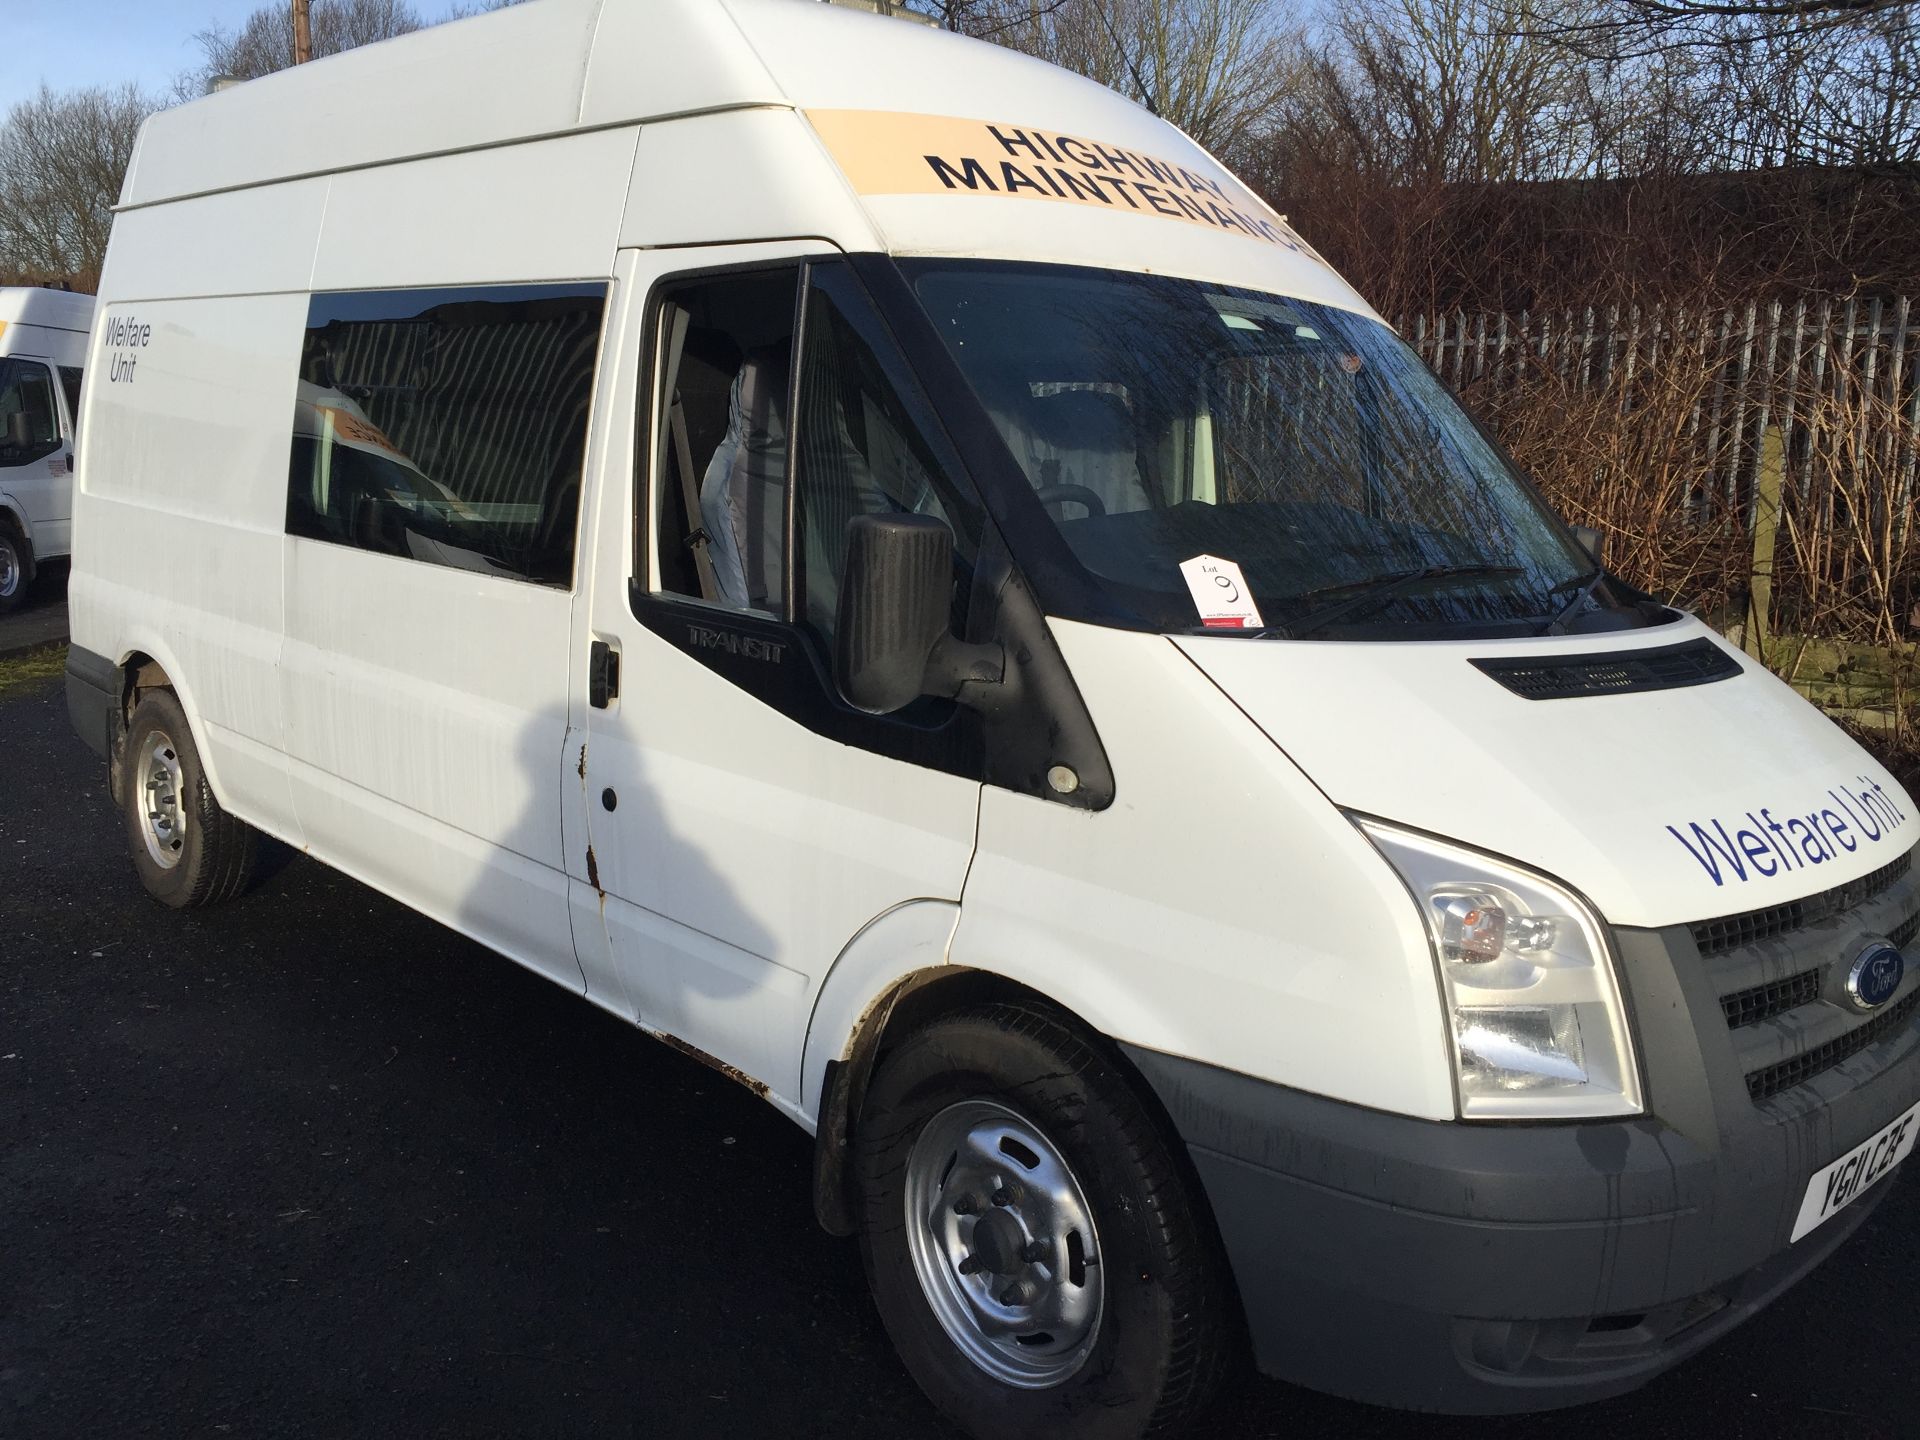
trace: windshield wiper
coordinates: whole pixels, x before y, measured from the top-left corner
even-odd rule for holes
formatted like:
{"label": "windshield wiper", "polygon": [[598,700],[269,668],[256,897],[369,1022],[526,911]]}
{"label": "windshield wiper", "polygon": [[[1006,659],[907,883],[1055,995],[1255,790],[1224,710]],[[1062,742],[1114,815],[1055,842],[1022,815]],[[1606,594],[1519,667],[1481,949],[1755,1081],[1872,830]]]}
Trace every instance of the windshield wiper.
{"label": "windshield wiper", "polygon": [[[1288,627],[1289,638],[1298,639],[1354,614],[1375,608],[1417,583],[1430,579],[1509,576],[1523,573],[1521,567],[1480,564],[1432,566],[1386,575],[1362,584],[1363,588],[1349,599],[1309,613],[1299,622]],[[1293,598],[1307,599],[1352,588],[1349,584],[1322,588]]]}
{"label": "windshield wiper", "polygon": [[1543,630],[1542,634],[1557,634],[1563,631],[1567,620],[1587,601],[1604,578],[1606,573],[1603,567],[1596,566],[1594,571],[1575,580],[1563,582],[1549,589],[1547,593],[1549,597],[1570,586],[1577,587],[1572,599],[1556,612]]}

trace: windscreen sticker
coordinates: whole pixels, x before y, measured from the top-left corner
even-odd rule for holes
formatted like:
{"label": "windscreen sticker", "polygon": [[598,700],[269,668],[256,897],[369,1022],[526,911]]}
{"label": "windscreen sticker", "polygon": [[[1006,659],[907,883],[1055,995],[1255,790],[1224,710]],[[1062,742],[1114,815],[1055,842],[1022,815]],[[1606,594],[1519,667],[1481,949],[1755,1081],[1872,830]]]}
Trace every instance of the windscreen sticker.
{"label": "windscreen sticker", "polygon": [[857,110],[809,110],[804,113],[857,193],[864,196],[966,193],[1071,203],[1158,216],[1261,241],[1321,259],[1290,227],[1232,175],[1196,156],[1184,163],[1040,127],[927,114]]}
{"label": "windscreen sticker", "polygon": [[1209,629],[1239,629],[1262,628],[1263,622],[1240,568],[1235,562],[1203,554],[1184,562],[1179,567],[1192,595],[1203,626]]}
{"label": "windscreen sticker", "polygon": [[1683,821],[1686,830],[1671,824],[1666,827],[1717,887],[1785,874],[1824,863],[1901,833],[1909,818],[1881,783],[1862,775],[1851,785],[1831,787],[1821,801],[1805,812],[1779,815],[1765,805],[1730,819],[1710,817],[1705,821]]}

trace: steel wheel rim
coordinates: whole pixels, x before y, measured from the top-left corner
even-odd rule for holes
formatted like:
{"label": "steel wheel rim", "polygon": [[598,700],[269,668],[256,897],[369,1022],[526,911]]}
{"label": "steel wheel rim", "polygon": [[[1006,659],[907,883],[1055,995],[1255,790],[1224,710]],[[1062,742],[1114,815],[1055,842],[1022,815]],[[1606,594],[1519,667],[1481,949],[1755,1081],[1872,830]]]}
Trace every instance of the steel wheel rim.
{"label": "steel wheel rim", "polygon": [[952,1104],[930,1120],[913,1143],[905,1173],[906,1231],[915,1272],[935,1318],[963,1356],[992,1377],[1018,1389],[1044,1389],[1063,1383],[1082,1367],[1097,1340],[1104,1303],[1103,1270],[1092,1213],[1081,1185],[1059,1150],[1032,1121],[1007,1107],[984,1099]]}
{"label": "steel wheel rim", "polygon": [[18,586],[20,577],[20,568],[12,541],[4,537],[0,537],[0,599],[10,598]]}
{"label": "steel wheel rim", "polygon": [[140,809],[141,834],[151,859],[163,869],[172,869],[182,860],[187,827],[185,807],[181,804],[182,772],[177,748],[165,731],[150,731],[142,746],[134,775],[139,788],[134,798]]}

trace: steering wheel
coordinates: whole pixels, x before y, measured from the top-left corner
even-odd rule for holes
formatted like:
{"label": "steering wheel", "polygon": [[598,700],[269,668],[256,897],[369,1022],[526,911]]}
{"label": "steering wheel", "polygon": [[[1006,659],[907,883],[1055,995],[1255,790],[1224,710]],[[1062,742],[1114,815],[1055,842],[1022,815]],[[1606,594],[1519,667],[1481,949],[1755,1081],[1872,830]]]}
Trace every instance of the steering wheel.
{"label": "steering wheel", "polygon": [[1074,503],[1083,506],[1089,513],[1089,518],[1103,517],[1107,513],[1104,503],[1096,492],[1082,485],[1066,483],[1057,483],[1039,487],[1035,493],[1043,506],[1065,503]]}

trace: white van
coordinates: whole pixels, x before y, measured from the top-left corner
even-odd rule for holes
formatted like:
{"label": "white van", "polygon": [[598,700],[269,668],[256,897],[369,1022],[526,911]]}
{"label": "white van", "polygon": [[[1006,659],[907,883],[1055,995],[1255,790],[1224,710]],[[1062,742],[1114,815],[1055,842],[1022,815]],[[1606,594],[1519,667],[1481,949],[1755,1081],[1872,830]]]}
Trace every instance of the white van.
{"label": "white van", "polygon": [[237,896],[271,835],[456,928],[737,1079],[817,1136],[816,1211],[831,1231],[859,1235],[878,1308],[916,1380],[976,1436],[1170,1434],[1194,1420],[1243,1344],[1272,1375],[1365,1400],[1464,1413],[1540,1409],[1625,1392],[1727,1332],[1837,1248],[1879,1202],[1920,1126],[1920,983],[1902,959],[1920,921],[1913,799],[1838,729],[1704,626],[1611,578],[1399,340],[1289,227],[1181,133],[1096,85],[985,43],[798,0],[543,0],[239,86],[147,122],[111,240],[84,425],[68,695],[77,728],[103,754],[141,880],[175,907]]}
{"label": "white van", "polygon": [[68,554],[70,540],[74,428],[79,411],[81,379],[94,309],[93,297],[33,287],[0,287],[0,615],[17,607],[26,596],[40,561]]}

